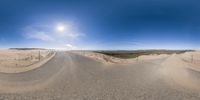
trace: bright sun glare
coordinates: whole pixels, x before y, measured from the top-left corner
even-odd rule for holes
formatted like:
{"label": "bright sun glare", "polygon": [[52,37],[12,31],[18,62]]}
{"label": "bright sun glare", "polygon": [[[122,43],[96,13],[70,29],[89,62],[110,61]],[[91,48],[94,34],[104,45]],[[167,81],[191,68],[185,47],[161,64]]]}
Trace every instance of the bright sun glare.
{"label": "bright sun glare", "polygon": [[58,32],[64,32],[65,30],[65,26],[63,25],[58,25],[56,29],[57,29]]}

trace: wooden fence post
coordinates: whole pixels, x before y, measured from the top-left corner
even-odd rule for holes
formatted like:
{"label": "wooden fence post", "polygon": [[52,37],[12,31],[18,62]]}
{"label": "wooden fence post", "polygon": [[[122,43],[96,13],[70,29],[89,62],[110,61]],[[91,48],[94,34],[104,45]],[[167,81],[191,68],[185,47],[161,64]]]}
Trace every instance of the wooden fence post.
{"label": "wooden fence post", "polygon": [[38,54],[39,58],[39,62],[40,60],[40,49],[39,52],[39,56]]}
{"label": "wooden fence post", "polygon": [[191,60],[192,64],[193,62],[194,58],[193,60],[193,55],[191,55]]}

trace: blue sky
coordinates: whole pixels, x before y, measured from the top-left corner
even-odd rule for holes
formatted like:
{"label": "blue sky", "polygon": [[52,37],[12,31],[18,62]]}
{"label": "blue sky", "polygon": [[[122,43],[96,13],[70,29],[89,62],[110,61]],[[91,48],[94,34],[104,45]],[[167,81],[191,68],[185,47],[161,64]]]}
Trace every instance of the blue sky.
{"label": "blue sky", "polygon": [[[200,45],[200,1],[196,0],[83,0],[13,0],[0,0],[0,48],[30,47],[58,48],[77,49],[143,49],[196,49],[200,48],[199,43]],[[63,30],[59,30],[59,28],[63,28]]]}

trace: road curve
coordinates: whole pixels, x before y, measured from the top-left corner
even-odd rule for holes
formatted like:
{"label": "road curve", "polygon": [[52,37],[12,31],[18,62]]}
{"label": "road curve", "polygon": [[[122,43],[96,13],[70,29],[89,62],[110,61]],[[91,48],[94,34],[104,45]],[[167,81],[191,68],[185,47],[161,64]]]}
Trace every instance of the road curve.
{"label": "road curve", "polygon": [[0,73],[0,100],[181,100],[186,99],[195,100],[200,99],[200,91],[193,90],[182,87],[174,87],[171,85],[167,84],[163,78],[164,77],[160,72],[160,63],[166,59],[153,60],[149,62],[141,62],[125,65],[119,64],[109,65],[105,65],[90,58],[85,57],[68,52],[57,52],[57,54],[48,62],[42,66],[36,69],[30,71],[19,73],[14,74],[10,74]]}

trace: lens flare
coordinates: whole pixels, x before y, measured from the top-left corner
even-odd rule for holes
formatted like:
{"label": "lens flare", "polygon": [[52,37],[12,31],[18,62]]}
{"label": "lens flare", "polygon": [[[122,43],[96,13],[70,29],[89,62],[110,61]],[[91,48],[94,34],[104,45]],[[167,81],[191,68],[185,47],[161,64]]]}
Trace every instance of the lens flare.
{"label": "lens flare", "polygon": [[56,29],[57,29],[58,32],[64,32],[65,30],[65,26],[63,25],[58,25]]}

